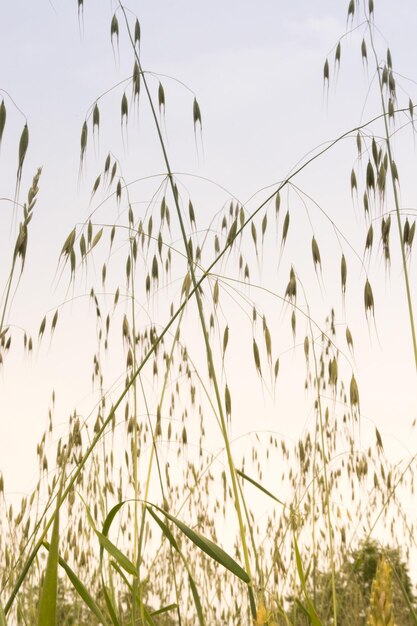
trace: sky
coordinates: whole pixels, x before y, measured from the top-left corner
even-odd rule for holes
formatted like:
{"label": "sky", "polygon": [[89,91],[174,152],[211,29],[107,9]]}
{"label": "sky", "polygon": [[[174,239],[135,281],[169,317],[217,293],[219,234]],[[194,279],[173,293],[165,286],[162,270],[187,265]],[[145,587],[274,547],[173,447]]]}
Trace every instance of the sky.
{"label": "sky", "polygon": [[[82,224],[95,206],[90,200],[91,189],[109,150],[121,157],[125,180],[132,181],[165,171],[148,108],[143,107],[138,120],[132,114],[127,135],[120,126],[120,103],[123,85],[100,100],[101,126],[99,141],[92,145],[91,128],[83,172],[79,175],[81,127],[97,97],[131,75],[133,64],[120,17],[120,46],[110,44],[110,24],[117,2],[86,0],[80,18],[75,1],[17,0],[3,7],[0,28],[0,87],[9,115],[0,154],[0,245],[5,257],[0,270],[0,286],[5,284],[13,239],[12,204],[3,198],[13,198],[17,163],[17,140],[26,117],[31,137],[20,189],[23,198],[37,166],[43,166],[39,197],[31,227],[27,262],[9,317],[19,344],[23,327],[36,336],[42,317],[67,300],[53,341],[45,340],[30,359],[12,349],[0,374],[0,464],[9,497],[28,492],[36,482],[35,447],[46,426],[52,389],[57,390],[56,431],[63,434],[71,410],[89,413],[92,401],[90,378],[95,336],[85,299],[73,297],[86,291],[87,281],[68,287],[68,273],[57,264],[64,240],[75,224]],[[253,210],[266,194],[258,191],[283,179],[308,152],[379,114],[379,101],[371,87],[375,85],[374,70],[362,62],[360,51],[363,28],[353,19],[354,32],[343,37],[340,71],[334,72],[335,46],[348,27],[346,2],[218,1],[196,3],[189,0],[156,0],[125,3],[139,17],[142,32],[141,59],[156,99],[159,81],[163,81],[166,99],[165,130],[169,154],[175,172],[181,172],[185,190],[193,195],[201,228],[209,226],[212,216],[232,197]],[[353,254],[345,310],[341,301],[339,285],[340,248],[331,226],[317,205],[306,207],[293,196],[283,198],[294,215],[282,264],[277,268],[273,237],[265,244],[266,265],[253,277],[256,283],[284,292],[292,262],[298,269],[319,326],[335,301],[342,331],[347,320],[355,339],[355,359],[344,365],[349,380],[352,366],[360,386],[364,432],[372,433],[376,424],[393,459],[407,458],[417,450],[410,426],[416,416],[415,374],[399,256],[393,251],[391,271],[385,272],[380,248],[375,250],[369,269],[375,295],[375,319],[366,320],[363,304],[364,271]],[[304,397],[303,353],[295,348],[283,305],[261,301],[270,314],[278,338],[281,367],[277,405],[262,391],[251,392],[254,374],[232,359],[230,383],[237,391],[233,432],[236,438],[256,427],[281,433],[295,441],[311,418],[311,398]],[[350,172],[358,157],[353,136],[301,173],[294,181],[326,211],[362,257],[366,232],[361,208],[349,191]],[[375,11],[378,47],[384,57],[387,37],[394,61],[400,98],[408,106],[408,94],[416,101],[415,75],[417,8],[412,0],[395,3],[378,0]],[[417,199],[413,174],[416,164],[415,137],[408,127],[394,139],[401,176],[401,205],[413,216]],[[232,340],[239,356],[239,341],[252,329],[244,316],[234,319]],[[319,240],[323,264],[323,280],[313,270],[310,241],[313,234]],[[153,180],[133,186],[138,203],[148,201],[153,192]],[[192,109],[195,94],[202,112],[202,136],[193,130]],[[327,57],[330,63],[330,87],[323,89],[323,66]],[[164,318],[165,308],[154,306],[150,312]],[[115,379],[121,374],[108,366],[109,377]],[[116,208],[105,206],[103,220]],[[412,266],[412,290],[415,301],[415,273]],[[235,317],[231,302],[224,309]],[[250,359],[251,340],[245,353]],[[296,345],[304,339],[301,330]],[[23,114],[13,106],[10,95]]]}

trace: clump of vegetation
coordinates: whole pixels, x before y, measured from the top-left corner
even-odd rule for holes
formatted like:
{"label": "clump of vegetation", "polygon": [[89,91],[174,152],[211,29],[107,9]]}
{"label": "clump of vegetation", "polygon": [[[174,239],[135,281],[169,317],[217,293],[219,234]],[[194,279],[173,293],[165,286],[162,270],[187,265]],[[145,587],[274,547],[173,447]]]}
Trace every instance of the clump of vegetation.
{"label": "clump of vegetation", "polygon": [[388,626],[393,625],[394,621],[392,611],[392,604],[391,581],[392,571],[388,562],[383,557],[378,564],[375,578],[372,584],[371,599],[368,620],[369,626],[375,626],[379,625]]}
{"label": "clump of vegetation", "polygon": [[[206,221],[199,207],[204,200],[194,197],[171,162],[165,134],[166,77],[147,72],[142,65],[140,23],[120,0],[109,25],[110,43],[118,56],[121,37],[128,43],[132,74],[113,88],[119,99],[114,117],[125,139],[132,119],[145,109],[150,114],[165,171],[147,180],[125,180],[123,159],[115,156],[111,146],[90,187],[91,213],[83,224],[74,226],[62,244],[58,264],[61,281],[67,276],[74,303],[77,291],[92,304],[95,340],[91,375],[94,397],[89,414],[70,413],[67,433],[56,440],[54,422],[56,396],[52,393],[48,428],[36,448],[40,475],[35,490],[23,498],[18,512],[6,503],[3,480],[0,473],[0,495],[4,505],[0,513],[0,624],[81,625],[257,624],[370,625],[417,624],[415,599],[405,560],[414,542],[414,521],[407,516],[400,502],[414,489],[414,456],[405,464],[390,463],[378,428],[372,442],[363,447],[359,438],[361,420],[360,389],[354,359],[354,337],[344,316],[351,267],[357,264],[361,273],[361,304],[370,333],[376,317],[374,290],[366,258],[378,246],[388,268],[393,257],[400,257],[412,346],[417,368],[417,345],[409,269],[416,221],[402,209],[393,138],[401,122],[414,129],[414,105],[399,94],[390,49],[379,58],[373,0],[363,3],[349,0],[346,31],[332,51],[337,72],[346,36],[361,32],[360,52],[363,65],[373,64],[381,109],[370,119],[309,154],[278,183],[245,205],[225,192],[220,209]],[[299,382],[311,399],[313,420],[293,445],[274,431],[249,433],[250,446],[242,449],[232,436],[246,380],[273,404],[287,352],[302,353],[306,378]],[[299,174],[343,141],[353,140],[357,156],[349,175],[352,201],[363,210],[365,251],[358,253],[331,216],[297,184]],[[13,296],[24,270],[31,223],[42,178],[38,168],[22,205],[22,175],[29,144],[30,121],[26,120],[19,138],[11,231],[16,234],[0,312],[0,365],[7,367],[13,332]],[[325,276],[325,249],[309,215],[317,209],[331,226],[340,247],[337,295],[324,320],[318,319],[308,298],[307,279],[298,268],[300,245],[307,249],[316,285],[337,292]],[[101,108],[109,95],[108,89],[92,103],[80,128],[80,181],[102,128]],[[24,332],[23,347],[28,354],[59,331],[65,301],[44,316],[36,330]],[[204,113],[194,93],[189,102],[189,123],[197,143],[202,137]],[[292,240],[297,204],[306,210],[312,230],[305,241]],[[0,107],[0,142],[15,108],[6,91]],[[371,538],[383,529],[391,530],[392,547],[383,549]],[[333,78],[328,58],[322,69],[326,94]],[[261,521],[255,512],[261,501],[271,507]],[[255,277],[263,260],[270,271],[258,283]],[[282,305],[281,324],[277,324],[276,303]],[[392,252],[392,229],[397,231],[396,252]],[[78,0],[80,24],[85,2]]]}

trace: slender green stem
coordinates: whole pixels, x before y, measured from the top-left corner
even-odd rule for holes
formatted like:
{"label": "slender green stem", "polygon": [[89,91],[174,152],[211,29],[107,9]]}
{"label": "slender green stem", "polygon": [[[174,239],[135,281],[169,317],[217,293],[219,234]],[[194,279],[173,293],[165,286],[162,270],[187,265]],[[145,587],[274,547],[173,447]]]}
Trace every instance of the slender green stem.
{"label": "slender green stem", "polygon": [[178,193],[175,185],[171,167],[161,129],[146,79],[143,74],[140,60],[131,34],[126,12],[120,0],[119,3],[124,15],[128,32],[145,89],[147,94],[165,163],[178,217],[180,227],[188,260],[188,265],[195,293],[202,331],[206,349],[209,374],[212,379],[220,417],[222,434],[225,442],[227,456],[231,478],[235,506],[237,514],[246,571],[252,579],[249,553],[246,540],[246,532],[241,509],[240,496],[237,482],[236,473],[228,436],[226,421],[214,364],[214,360],[206,324],[201,296],[197,284],[192,255],[188,242],[178,198]]}
{"label": "slender green stem", "polygon": [[[132,450],[133,460],[134,517],[134,563],[137,558],[138,534],[139,530],[138,517],[138,502],[139,498],[138,485],[138,438],[137,415],[137,379],[133,384],[133,415],[134,419],[132,436],[133,440]],[[135,292],[134,281],[135,269],[136,265],[133,250],[132,238],[130,236],[130,247],[131,269],[130,277],[131,291],[131,306],[132,328],[130,340],[133,358],[133,371],[137,370],[136,337]],[[136,595],[134,592],[132,606],[132,626],[134,626],[136,618]],[[142,593],[139,594],[140,606],[140,610],[142,614],[142,621],[144,618],[144,612],[142,598]],[[132,585],[135,585],[135,576],[132,581]]]}
{"label": "slender green stem", "polygon": [[[315,372],[315,377],[317,389],[317,401],[320,429],[321,443],[323,458],[323,473],[325,493],[325,502],[329,535],[329,542],[331,569],[332,602],[333,608],[333,626],[337,626],[337,601],[335,579],[335,570],[334,553],[333,534],[330,510],[330,499],[329,486],[327,472],[327,464],[328,462],[324,436],[324,426],[320,387],[320,380],[317,363],[313,330],[310,321],[310,334],[312,341],[312,349]],[[310,308],[307,306],[308,314]]]}

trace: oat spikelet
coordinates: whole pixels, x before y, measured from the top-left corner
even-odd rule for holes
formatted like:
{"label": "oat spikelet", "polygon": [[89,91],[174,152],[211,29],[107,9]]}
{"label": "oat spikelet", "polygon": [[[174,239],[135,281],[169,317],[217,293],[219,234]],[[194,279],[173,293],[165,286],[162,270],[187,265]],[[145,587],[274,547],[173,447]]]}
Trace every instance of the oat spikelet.
{"label": "oat spikelet", "polygon": [[351,174],[351,178],[350,182],[351,186],[351,191],[353,195],[353,191],[356,190],[357,192],[357,183],[356,174],[354,170],[355,169],[352,169]]}
{"label": "oat spikelet", "polygon": [[140,24],[138,19],[136,19],[134,33],[134,38],[135,46],[137,45],[139,49],[140,45],[141,33],[141,29]]}
{"label": "oat spikelet", "polygon": [[285,245],[286,239],[287,238],[290,221],[290,215],[288,210],[285,216],[283,226],[282,239],[281,247],[282,249]]}
{"label": "oat spikelet", "polygon": [[81,148],[80,161],[80,167],[81,169],[83,163],[87,144],[88,132],[87,122],[85,120],[82,127],[82,129],[80,143]]}
{"label": "oat spikelet", "polygon": [[340,68],[341,50],[341,42],[339,41],[336,48],[335,55],[335,67],[336,65],[338,69]]}
{"label": "oat spikelet", "polygon": [[200,124],[200,128],[202,128],[202,121],[200,108],[196,98],[194,98],[193,107],[193,117],[194,129],[195,131],[198,123]]}
{"label": "oat spikelet", "polygon": [[341,278],[342,294],[344,295],[346,292],[347,270],[347,266],[346,261],[344,254],[342,254],[341,265]]}
{"label": "oat spikelet", "polygon": [[290,274],[290,279],[285,292],[285,296],[289,301],[294,303],[296,302],[297,290],[297,285],[295,272],[293,267],[291,267]]}
{"label": "oat spikelet", "polygon": [[275,382],[278,376],[279,370],[279,358],[277,358],[275,362],[274,369],[274,376]]}
{"label": "oat spikelet", "polygon": [[95,131],[95,127],[97,126],[97,132],[99,132],[100,120],[100,113],[99,108],[97,103],[96,102],[93,111],[93,135]]}
{"label": "oat spikelet", "polygon": [[262,375],[261,369],[260,358],[259,349],[257,343],[255,339],[253,339],[253,352],[255,364],[257,370],[260,375]]}
{"label": "oat spikelet", "polygon": [[6,120],[6,108],[3,99],[2,102],[0,106],[0,146],[1,144],[2,138],[5,126]]}
{"label": "oat spikelet", "polygon": [[326,85],[326,80],[327,82],[327,86],[329,86],[329,64],[328,59],[326,59],[323,70],[323,74],[324,88]]}
{"label": "oat spikelet", "polygon": [[117,18],[115,14],[114,14],[111,21],[111,25],[110,30],[112,46],[114,46],[113,42],[113,38],[116,37],[117,45],[118,48],[119,44],[119,26]]}
{"label": "oat spikelet", "polygon": [[19,195],[20,183],[21,181],[23,165],[27,150],[29,141],[29,133],[27,124],[26,123],[21,134],[19,145],[18,160],[18,166],[17,171],[16,182],[15,199],[17,200]]}
{"label": "oat spikelet", "polygon": [[162,112],[162,108],[163,108],[165,113],[165,94],[163,86],[161,82],[159,83],[158,92],[158,104],[160,113]]}
{"label": "oat spikelet", "polygon": [[226,383],[225,392],[225,406],[227,419],[230,421],[231,417],[231,409],[232,411],[231,404],[231,396],[229,388],[227,384]]}
{"label": "oat spikelet", "polygon": [[359,412],[359,395],[358,386],[354,375],[352,375],[350,386],[350,402],[352,409],[356,409],[357,408]]}
{"label": "oat spikelet", "polygon": [[365,39],[363,39],[361,45],[361,54],[363,63],[366,63],[366,65],[368,60],[367,57],[367,49]]}
{"label": "oat spikelet", "polygon": [[[279,190],[276,194],[275,199],[275,209],[276,217],[278,218],[280,207],[281,200],[279,192]],[[409,114],[412,116],[412,113]]]}
{"label": "oat spikelet", "polygon": [[315,270],[317,270],[317,265],[319,265],[321,271],[321,258],[318,244],[314,236],[313,235],[312,242],[312,253]]}
{"label": "oat spikelet", "polygon": [[350,327],[346,327],[346,339],[349,349],[351,349],[353,352],[353,340],[351,332],[349,328]]}
{"label": "oat spikelet", "polygon": [[374,316],[374,299],[372,289],[368,279],[367,279],[365,284],[364,293],[365,312],[368,317],[368,312],[372,315]]}
{"label": "oat spikelet", "polygon": [[127,97],[125,92],[122,97],[121,104],[121,123],[122,127],[125,120],[127,126],[128,118],[128,102]]}

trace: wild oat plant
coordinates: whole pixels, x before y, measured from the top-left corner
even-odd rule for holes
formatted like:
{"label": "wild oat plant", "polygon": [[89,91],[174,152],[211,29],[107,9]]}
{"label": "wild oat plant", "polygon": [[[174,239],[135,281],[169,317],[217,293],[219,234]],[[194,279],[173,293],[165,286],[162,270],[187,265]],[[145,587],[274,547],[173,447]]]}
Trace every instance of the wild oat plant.
{"label": "wild oat plant", "polygon": [[[373,117],[307,154],[290,172],[245,204],[225,193],[213,216],[203,216],[184,174],[176,174],[166,139],[167,78],[150,73],[142,66],[140,21],[119,1],[107,30],[116,57],[122,38],[128,46],[133,74],[110,90],[121,99],[112,117],[127,143],[133,119],[149,114],[165,169],[147,180],[126,180],[123,171],[128,152],[120,158],[100,142],[107,155],[100,166],[95,148],[102,129],[101,110],[110,94],[108,90],[91,104],[80,130],[80,185],[96,170],[91,186],[91,213],[83,225],[76,225],[63,242],[57,272],[68,285],[68,301],[45,315],[36,329],[24,332],[23,347],[28,355],[60,331],[60,318],[87,283],[97,340],[91,359],[94,395],[89,415],[71,414],[66,435],[55,438],[54,392],[47,431],[37,445],[39,477],[35,490],[23,498],[19,510],[8,504],[0,473],[0,624],[77,625],[195,624],[276,625],[368,625],[417,624],[416,604],[406,562],[415,544],[415,522],[401,505],[414,489],[415,456],[400,464],[390,464],[378,429],[371,445],[361,445],[360,372],[356,371],[354,338],[345,315],[345,300],[359,301],[349,285],[349,268],[360,265],[362,280],[360,298],[370,333],[374,333],[375,303],[368,259],[373,248],[379,249],[388,268],[393,244],[399,257],[416,367],[417,349],[410,271],[416,221],[402,210],[393,133],[414,130],[414,105],[396,88],[401,79],[374,21],[374,1],[349,0],[346,31],[325,60],[322,79],[326,99],[342,64],[345,44],[359,40],[361,59],[381,104]],[[258,408],[279,402],[278,384],[288,363],[282,346],[305,359],[305,377],[296,382],[311,400],[313,418],[294,444],[274,432],[252,432],[241,442],[233,439],[233,424],[239,421],[241,380],[259,396]],[[9,351],[20,339],[13,327],[13,300],[24,268],[42,173],[39,167],[26,191],[25,161],[30,145],[30,116],[18,139],[18,158],[10,201],[13,242],[0,310],[0,365],[7,369]],[[356,151],[353,167],[347,169],[352,204],[363,213],[365,250],[357,252],[333,217],[297,185],[300,174],[344,142]],[[324,319],[318,317],[308,298],[303,272],[297,270],[301,247],[308,250],[318,292],[335,296]],[[318,214],[331,226],[340,247],[340,257],[329,260],[313,221]],[[203,144],[204,116],[197,95],[191,96],[188,112],[197,147]],[[20,116],[9,93],[1,91],[0,141],[7,131],[9,118]],[[312,228],[312,236],[300,241],[297,206],[304,206]],[[326,275],[326,263],[339,266],[338,290]],[[78,0],[80,26],[89,3]],[[386,528],[392,546],[384,547],[378,539]],[[259,520],[258,507],[268,507],[268,515]],[[273,311],[281,309],[279,325]],[[301,154],[312,146],[299,146]]]}

